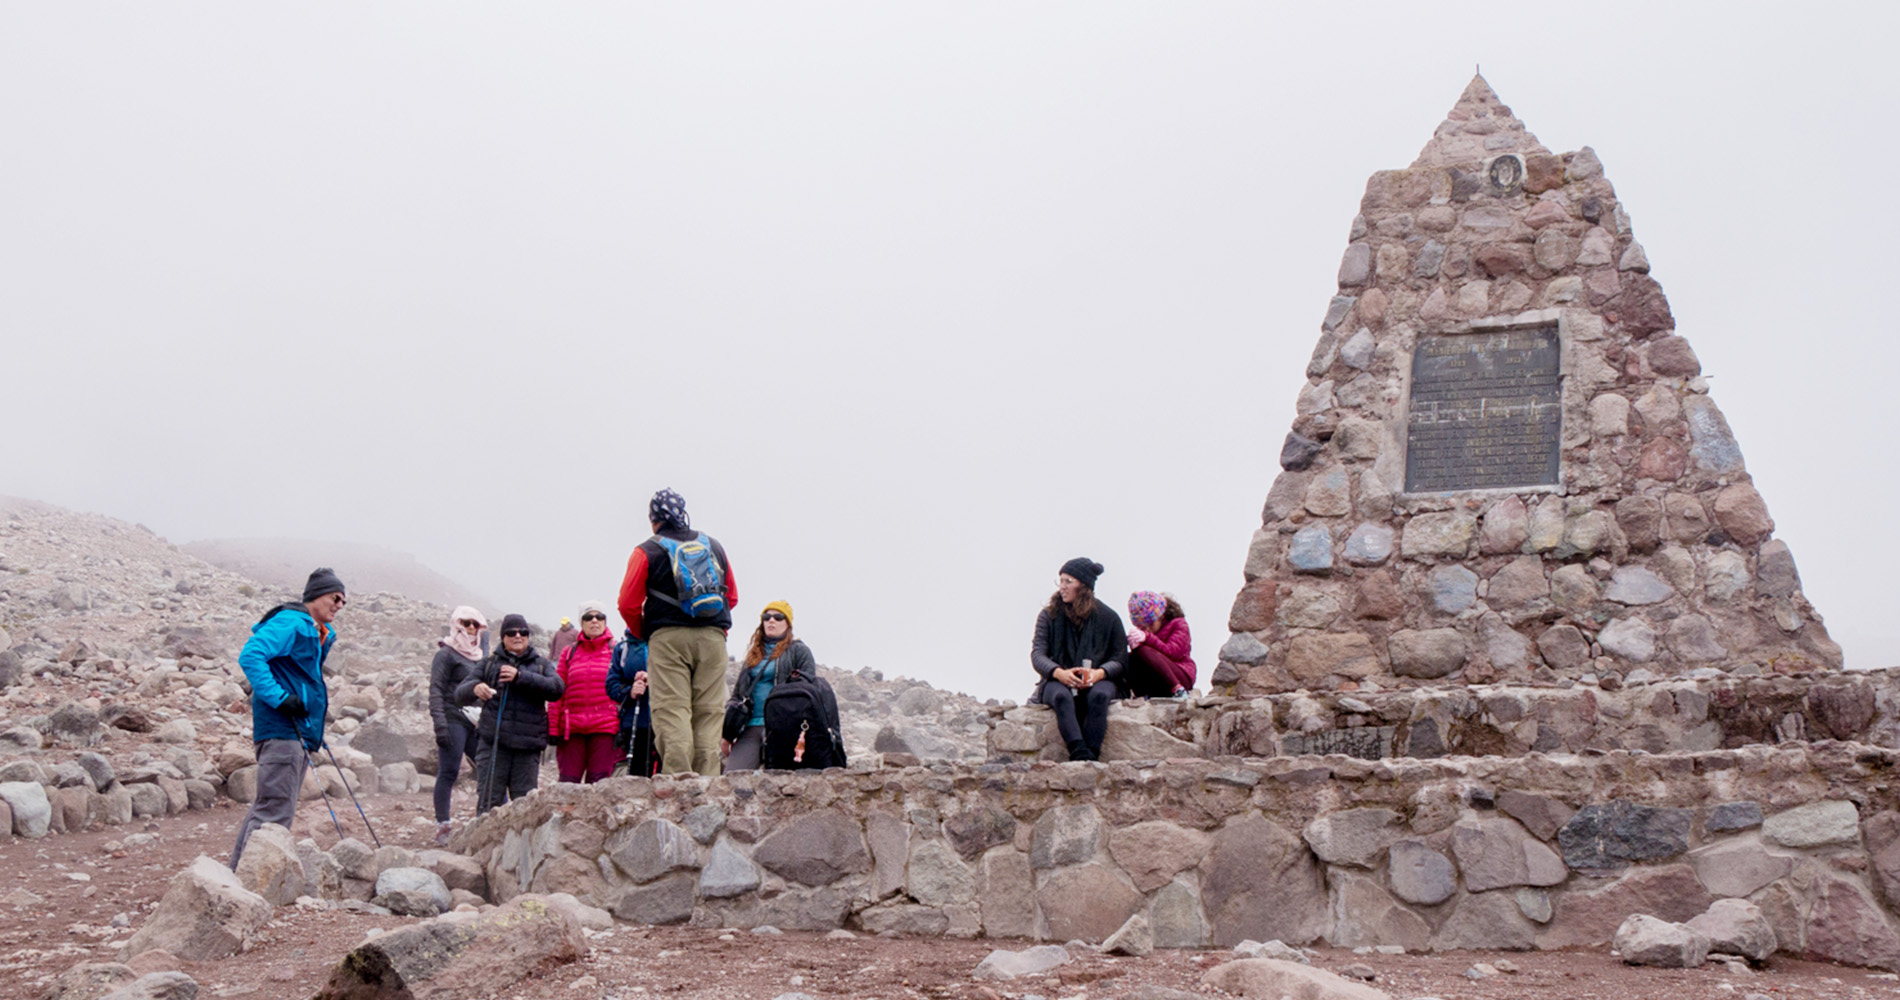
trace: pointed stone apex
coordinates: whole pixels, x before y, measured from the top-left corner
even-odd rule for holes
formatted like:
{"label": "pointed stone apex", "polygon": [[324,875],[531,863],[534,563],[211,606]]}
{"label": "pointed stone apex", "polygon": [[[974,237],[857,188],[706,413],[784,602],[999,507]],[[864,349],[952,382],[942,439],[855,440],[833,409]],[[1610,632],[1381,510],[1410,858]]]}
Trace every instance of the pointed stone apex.
{"label": "pointed stone apex", "polygon": [[1413,164],[1412,168],[1459,166],[1479,163],[1504,153],[1528,154],[1549,152],[1514,116],[1481,75],[1475,75]]}

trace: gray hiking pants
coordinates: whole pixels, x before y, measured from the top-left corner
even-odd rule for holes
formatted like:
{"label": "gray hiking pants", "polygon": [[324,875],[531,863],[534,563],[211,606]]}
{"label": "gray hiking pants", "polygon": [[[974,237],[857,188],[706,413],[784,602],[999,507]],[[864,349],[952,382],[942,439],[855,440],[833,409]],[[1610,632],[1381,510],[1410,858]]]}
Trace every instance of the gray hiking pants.
{"label": "gray hiking pants", "polygon": [[274,739],[260,742],[254,745],[258,771],[256,796],[238,829],[237,838],[229,860],[230,867],[235,870],[251,834],[264,823],[275,823],[290,829],[293,822],[308,761],[307,755],[300,741],[292,739]]}

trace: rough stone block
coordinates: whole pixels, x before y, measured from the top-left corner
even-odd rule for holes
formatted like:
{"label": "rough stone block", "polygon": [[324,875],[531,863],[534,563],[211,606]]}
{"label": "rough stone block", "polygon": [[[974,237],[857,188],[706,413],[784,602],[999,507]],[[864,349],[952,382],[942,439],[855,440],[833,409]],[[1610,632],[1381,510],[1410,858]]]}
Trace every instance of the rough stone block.
{"label": "rough stone block", "polygon": [[1859,836],[1859,814],[1854,802],[1843,800],[1826,800],[1794,808],[1767,817],[1761,826],[1763,839],[1783,846],[1800,848],[1857,843]]}
{"label": "rough stone block", "polygon": [[1110,852],[1115,861],[1129,876],[1138,890],[1148,893],[1167,885],[1179,874],[1199,864],[1212,843],[1208,834],[1163,820],[1151,820],[1113,830],[1110,836]]}
{"label": "rough stone block", "polygon": [[1406,523],[1402,536],[1401,551],[1404,557],[1412,559],[1438,557],[1462,558],[1468,551],[1476,530],[1476,520],[1469,514],[1459,511],[1450,512],[1419,514]]}
{"label": "rough stone block", "polygon": [[1394,842],[1389,849],[1389,873],[1391,886],[1396,895],[1407,902],[1424,905],[1435,905],[1449,899],[1457,889],[1456,871],[1450,860],[1422,840],[1407,839]]}
{"label": "rough stone block", "polygon": [[1388,809],[1376,808],[1356,808],[1322,815],[1309,822],[1301,835],[1320,859],[1328,864],[1372,868],[1393,842],[1403,834],[1400,814]]}
{"label": "rough stone block", "polygon": [[858,824],[840,809],[827,809],[801,816],[776,830],[759,843],[754,853],[754,861],[782,877],[810,886],[827,885],[847,875],[870,871],[871,860]]}
{"label": "rough stone block", "polygon": [[1215,834],[1213,845],[1201,865],[1203,902],[1210,922],[1210,940],[1227,948],[1244,940],[1276,939],[1302,945],[1315,940],[1324,929],[1326,905],[1322,871],[1300,838],[1264,817],[1250,816],[1230,821]]}
{"label": "rough stone block", "polygon": [[1617,798],[1608,803],[1588,805],[1578,811],[1557,833],[1564,862],[1572,869],[1599,870],[1620,868],[1630,863],[1665,859],[1685,853],[1693,819],[1693,810],[1644,806]]}
{"label": "rough stone block", "polygon": [[1040,876],[1036,896],[1037,904],[1051,936],[1063,940],[1078,939],[1101,943],[1137,912],[1143,900],[1142,894],[1119,871],[1104,865],[1088,863],[1047,871]]}
{"label": "rough stone block", "polygon": [[1427,679],[1442,677],[1462,667],[1468,654],[1467,640],[1459,630],[1450,628],[1423,630],[1404,629],[1393,633],[1389,640],[1389,652],[1393,672],[1399,675]]}
{"label": "rough stone block", "polygon": [[1044,812],[1035,825],[1031,842],[1030,859],[1032,867],[1039,869],[1054,868],[1086,861],[1093,857],[1101,843],[1104,829],[1100,814],[1090,805],[1057,806]]}

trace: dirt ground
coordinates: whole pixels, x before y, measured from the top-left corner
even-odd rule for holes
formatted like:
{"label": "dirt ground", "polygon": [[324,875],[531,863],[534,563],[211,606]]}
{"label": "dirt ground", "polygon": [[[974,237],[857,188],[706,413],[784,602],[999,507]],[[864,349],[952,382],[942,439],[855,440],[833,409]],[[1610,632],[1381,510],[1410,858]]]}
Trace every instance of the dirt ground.
{"label": "dirt ground", "polygon": [[[1083,953],[1049,977],[983,984],[970,973],[994,947],[1021,948],[1032,943],[926,939],[830,938],[815,934],[756,935],[745,931],[623,926],[593,939],[589,958],[503,994],[509,998],[768,1000],[793,991],[817,998],[955,1000],[1113,1000],[1145,985],[1215,994],[1198,984],[1202,973],[1232,956],[1219,951],[1163,951],[1140,959]],[[200,852],[223,858],[243,809],[231,806],[103,831],[0,842],[0,998],[40,998],[53,977],[79,961],[111,961],[161,895],[169,879]],[[1889,974],[1783,959],[1755,972],[1733,972],[1714,964],[1692,972],[1625,967],[1605,951],[1381,955],[1322,948],[1314,964],[1337,972],[1358,964],[1377,973],[1373,984],[1398,1000],[1518,1000],[1524,998],[1595,1000],[1745,1000],[1751,995],[1781,1000],[1823,1000],[1900,995],[1900,980]],[[398,927],[408,919],[284,906],[251,952],[218,962],[181,964],[201,985],[200,997],[291,998],[314,996],[340,958],[372,929]],[[365,803],[383,841],[421,849],[432,832],[426,797],[371,796]],[[295,832],[329,847],[338,837],[320,800],[302,808]],[[1479,962],[1514,969],[1475,980],[1465,974]],[[346,834],[369,841],[353,811],[340,817]]]}

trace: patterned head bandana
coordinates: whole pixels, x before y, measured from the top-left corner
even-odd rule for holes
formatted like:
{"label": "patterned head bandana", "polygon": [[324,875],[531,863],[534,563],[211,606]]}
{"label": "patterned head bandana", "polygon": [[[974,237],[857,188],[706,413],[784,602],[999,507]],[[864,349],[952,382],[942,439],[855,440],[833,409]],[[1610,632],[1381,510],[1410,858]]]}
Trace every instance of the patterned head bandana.
{"label": "patterned head bandana", "polygon": [[688,528],[690,523],[684,498],[669,488],[664,488],[653,495],[649,507],[649,520],[666,528],[681,530]]}
{"label": "patterned head bandana", "polygon": [[1166,606],[1163,596],[1153,591],[1140,591],[1131,595],[1128,604],[1129,615],[1135,625],[1145,631],[1152,631],[1159,623]]}

